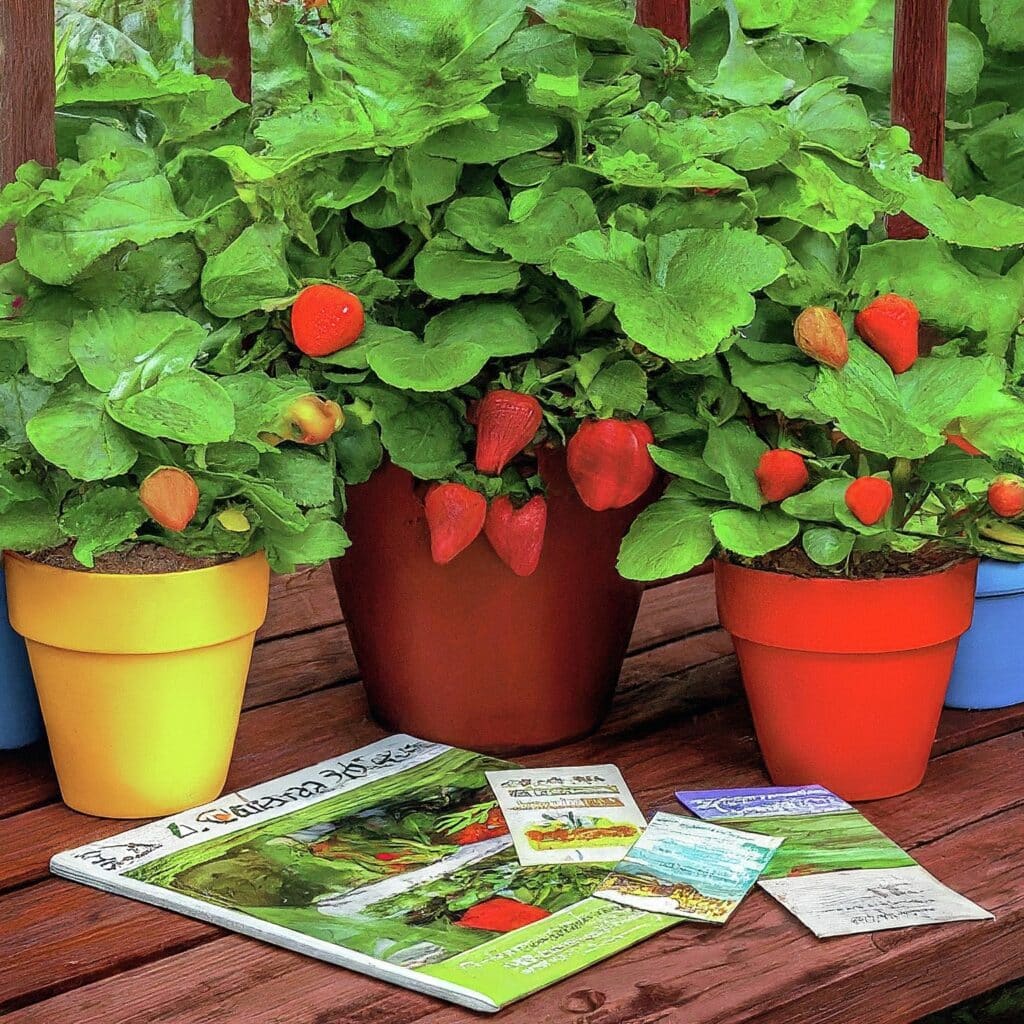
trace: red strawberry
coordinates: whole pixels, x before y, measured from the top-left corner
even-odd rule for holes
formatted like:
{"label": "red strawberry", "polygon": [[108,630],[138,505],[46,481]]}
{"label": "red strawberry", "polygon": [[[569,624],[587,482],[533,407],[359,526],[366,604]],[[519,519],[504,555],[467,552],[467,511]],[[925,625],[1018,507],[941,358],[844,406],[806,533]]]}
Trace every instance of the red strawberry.
{"label": "red strawberry", "polygon": [[435,563],[443,565],[451,561],[475,540],[483,528],[487,512],[487,501],[483,495],[460,483],[441,483],[430,488],[424,502],[426,517],[430,535],[432,557]]}
{"label": "red strawberry", "polygon": [[987,496],[989,506],[996,515],[1005,518],[1014,518],[1024,512],[1024,479],[1014,474],[1001,474],[993,480],[988,489]]}
{"label": "red strawberry", "polygon": [[508,495],[501,495],[492,502],[488,510],[484,529],[487,537],[497,555],[519,576],[529,576],[537,569],[541,555],[546,527],[547,509],[546,500],[540,495],[534,496],[517,510]]}
{"label": "red strawberry", "polygon": [[920,316],[916,305],[909,299],[899,295],[890,293],[877,298],[855,316],[855,327],[861,338],[885,360],[896,375],[909,370],[918,357]]}
{"label": "red strawberry", "polygon": [[330,355],[353,344],[363,332],[365,324],[364,308],[358,297],[345,289],[329,284],[315,284],[304,289],[298,296],[292,306],[290,318],[294,341],[297,348],[308,356],[318,357]]}
{"label": "red strawberry", "polygon": [[799,492],[808,482],[809,474],[803,457],[794,451],[786,449],[773,449],[764,453],[759,460],[755,475],[761,494],[767,502],[778,502]]}
{"label": "red strawberry", "polygon": [[955,446],[961,449],[969,455],[983,455],[982,451],[972,444],[960,434],[947,432],[945,435],[947,443]]}
{"label": "red strawberry", "polygon": [[566,447],[568,472],[583,503],[595,511],[624,507],[639,499],[655,481],[656,469],[647,447],[655,439],[648,425],[641,421],[625,421],[614,419],[584,420]]}
{"label": "red strawberry", "polygon": [[844,497],[845,503],[853,515],[864,525],[871,526],[879,522],[887,513],[892,503],[893,491],[890,482],[879,477],[868,476],[856,479],[847,487]]}
{"label": "red strawberry", "polygon": [[474,413],[477,432],[475,463],[477,469],[483,473],[499,475],[510,460],[521,451],[534,437],[542,421],[542,409],[536,398],[521,393],[495,389],[484,396]]}
{"label": "red strawberry", "polygon": [[155,470],[144,479],[139,488],[139,500],[150,517],[161,526],[173,532],[182,532],[196,515],[200,497],[199,489],[193,477],[186,471],[176,467],[165,466]]}
{"label": "red strawberry", "polygon": [[848,338],[843,322],[833,310],[823,307],[808,307],[801,312],[794,322],[794,340],[799,349],[818,362],[840,370],[849,360]]}

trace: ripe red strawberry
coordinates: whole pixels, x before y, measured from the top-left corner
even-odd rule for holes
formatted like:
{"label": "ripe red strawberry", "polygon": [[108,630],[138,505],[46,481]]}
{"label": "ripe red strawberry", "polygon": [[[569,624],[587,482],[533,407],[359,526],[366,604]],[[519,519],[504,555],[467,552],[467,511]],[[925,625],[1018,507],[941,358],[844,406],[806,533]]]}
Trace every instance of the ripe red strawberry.
{"label": "ripe red strawberry", "polygon": [[200,496],[198,487],[193,477],[186,471],[176,467],[160,467],[148,475],[139,487],[139,499],[149,516],[161,526],[174,532],[182,532],[196,515]]}
{"label": "ripe red strawberry", "polygon": [[955,446],[961,449],[968,454],[978,456],[984,453],[960,434],[947,432],[945,435],[947,443]]}
{"label": "ripe red strawberry", "polygon": [[823,307],[808,307],[801,312],[794,322],[794,340],[799,349],[816,361],[836,369],[841,369],[849,359],[848,337],[842,321],[833,310]]}
{"label": "ripe red strawberry", "polygon": [[449,563],[475,540],[483,528],[487,512],[487,501],[483,495],[460,483],[449,482],[432,486],[425,497],[424,505],[430,536],[432,557],[435,563],[442,565]]}
{"label": "ripe red strawberry", "polygon": [[533,438],[540,426],[543,416],[540,404],[535,397],[513,391],[495,390],[484,395],[474,413],[477,432],[475,466],[481,472],[499,475],[510,460],[521,451]]}
{"label": "ripe red strawberry", "polygon": [[541,555],[546,527],[547,507],[545,498],[537,494],[519,508],[515,508],[509,496],[503,495],[492,501],[488,510],[484,529],[487,537],[497,555],[518,576],[529,576],[537,569]]}
{"label": "ripe red strawberry", "polygon": [[584,420],[566,447],[568,472],[583,503],[595,511],[624,507],[639,499],[655,481],[656,469],[647,447],[654,439],[650,427],[642,421],[625,421],[614,419]]}
{"label": "ripe red strawberry", "polygon": [[886,361],[895,374],[901,374],[913,365],[919,355],[919,336],[920,316],[916,305],[909,299],[899,295],[890,293],[877,298],[855,316],[855,327],[860,337]]}
{"label": "ripe red strawberry", "polygon": [[358,297],[344,289],[330,284],[317,284],[305,288],[298,296],[291,308],[291,326],[296,347],[308,356],[320,357],[332,354],[353,344],[363,332],[365,321],[363,306]]}
{"label": "ripe red strawberry", "polygon": [[797,452],[786,449],[773,449],[764,453],[759,460],[755,475],[761,494],[767,502],[779,502],[799,492],[808,482],[809,474],[803,457]]}
{"label": "ripe red strawberry", "polygon": [[877,524],[887,513],[892,503],[893,495],[892,485],[888,481],[878,477],[869,476],[856,479],[847,488],[844,496],[845,504],[853,515],[863,524],[869,526]]}
{"label": "ripe red strawberry", "polygon": [[1024,513],[1024,479],[1014,474],[1001,474],[993,480],[988,489],[987,495],[988,503],[992,511],[997,515],[1004,518],[1014,518]]}

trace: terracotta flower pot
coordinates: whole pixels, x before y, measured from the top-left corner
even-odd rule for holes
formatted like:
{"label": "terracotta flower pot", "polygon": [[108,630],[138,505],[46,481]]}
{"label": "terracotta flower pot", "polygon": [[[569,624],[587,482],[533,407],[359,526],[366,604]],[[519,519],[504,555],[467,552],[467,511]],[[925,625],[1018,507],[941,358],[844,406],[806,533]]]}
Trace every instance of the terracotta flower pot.
{"label": "terracotta flower pot", "polygon": [[722,625],[732,634],[762,753],[774,783],[783,785],[818,783],[853,801],[883,798],[911,790],[923,780],[959,639],[971,624],[977,560],[931,574],[878,580],[807,579],[716,562],[715,570],[718,607]]}
{"label": "terracotta flower pot", "polygon": [[373,713],[388,728],[476,750],[505,753],[552,746],[595,730],[608,710],[642,596],[642,586],[619,577],[615,565],[620,540],[645,501],[623,509],[596,513],[583,506],[568,478],[562,453],[546,453],[540,462],[549,501],[546,537],[539,567],[531,577],[518,577],[496,556],[483,534],[446,567],[432,562],[423,506],[410,473],[388,464],[366,483],[349,489],[346,526],[354,543],[345,556],[333,562],[334,579]]}

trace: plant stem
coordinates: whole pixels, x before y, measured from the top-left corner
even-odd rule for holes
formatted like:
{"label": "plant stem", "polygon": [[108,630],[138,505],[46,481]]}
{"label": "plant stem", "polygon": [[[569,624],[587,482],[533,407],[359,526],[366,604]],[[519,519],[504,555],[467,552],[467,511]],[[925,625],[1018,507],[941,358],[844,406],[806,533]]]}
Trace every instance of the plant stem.
{"label": "plant stem", "polygon": [[912,464],[910,459],[899,457],[894,460],[892,472],[893,496],[893,521],[901,527],[906,524],[907,516],[907,505],[908,489],[912,474]]}
{"label": "plant stem", "polygon": [[406,268],[423,246],[426,240],[422,233],[412,236],[402,252],[385,270],[386,276],[393,277],[400,273]]}
{"label": "plant stem", "polygon": [[585,334],[594,327],[603,322],[612,311],[614,307],[612,302],[605,300],[598,300],[585,315],[582,333]]}

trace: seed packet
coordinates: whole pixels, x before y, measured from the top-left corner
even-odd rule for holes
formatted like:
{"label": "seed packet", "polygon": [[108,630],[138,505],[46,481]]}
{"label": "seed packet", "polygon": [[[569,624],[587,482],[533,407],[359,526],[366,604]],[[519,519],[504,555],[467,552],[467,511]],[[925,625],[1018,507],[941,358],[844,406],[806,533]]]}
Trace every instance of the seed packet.
{"label": "seed packet", "polygon": [[744,832],[673,814],[656,813],[641,837],[594,892],[595,896],[638,909],[712,923],[724,923],[751,889],[783,840]]}
{"label": "seed packet", "polygon": [[524,865],[579,863],[613,863],[621,859],[643,831],[646,821],[630,792],[619,770],[613,765],[488,771],[486,775],[508,825],[520,863]]}
{"label": "seed packet", "polygon": [[744,831],[785,838],[784,847],[768,866],[758,883],[820,938],[952,921],[992,919],[991,914],[937,880],[852,806],[819,785],[677,792],[678,800],[699,818]]}

